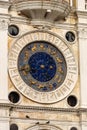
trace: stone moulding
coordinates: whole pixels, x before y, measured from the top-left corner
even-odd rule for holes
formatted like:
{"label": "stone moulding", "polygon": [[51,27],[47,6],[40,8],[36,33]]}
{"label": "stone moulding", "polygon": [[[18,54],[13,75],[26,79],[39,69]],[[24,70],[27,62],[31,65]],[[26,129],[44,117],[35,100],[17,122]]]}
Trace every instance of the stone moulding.
{"label": "stone moulding", "polygon": [[[34,1],[47,2],[57,2],[68,3],[67,0],[26,0],[25,1],[26,2],[31,1],[33,2]],[[24,1],[25,0],[11,0],[9,1],[11,2],[18,3],[23,2],[24,2]]]}
{"label": "stone moulding", "polygon": [[87,108],[61,108],[47,107],[33,106],[26,106],[13,104],[5,103],[0,103],[0,108],[7,108],[11,110],[16,109],[18,109],[20,111],[26,111],[24,110],[29,111],[34,111],[32,110],[36,111],[34,110],[38,111],[36,110],[40,111],[44,111],[43,112],[45,111],[54,112],[64,112],[68,113],[66,112],[71,113],[80,113],[87,112]]}
{"label": "stone moulding", "polygon": [[5,7],[3,8],[8,9],[11,4],[9,3],[11,2],[5,1],[0,1],[0,8],[1,8]]}
{"label": "stone moulding", "polygon": [[52,125],[38,124],[40,125],[35,125],[24,130],[36,130],[40,129],[43,130],[41,129],[48,130],[46,129],[50,130],[48,129],[57,130],[62,130],[62,129],[56,126]]}

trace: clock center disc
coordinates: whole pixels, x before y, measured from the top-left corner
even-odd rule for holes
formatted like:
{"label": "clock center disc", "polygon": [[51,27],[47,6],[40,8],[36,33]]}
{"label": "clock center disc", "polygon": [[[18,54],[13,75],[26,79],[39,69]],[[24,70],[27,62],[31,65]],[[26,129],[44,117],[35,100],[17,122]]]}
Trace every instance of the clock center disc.
{"label": "clock center disc", "polygon": [[38,52],[34,54],[30,57],[30,58],[28,62],[28,63],[30,67],[30,73],[33,77],[34,78],[39,81],[42,82],[46,82],[52,79],[54,76],[56,72],[56,64],[54,60],[50,55],[45,52]]}

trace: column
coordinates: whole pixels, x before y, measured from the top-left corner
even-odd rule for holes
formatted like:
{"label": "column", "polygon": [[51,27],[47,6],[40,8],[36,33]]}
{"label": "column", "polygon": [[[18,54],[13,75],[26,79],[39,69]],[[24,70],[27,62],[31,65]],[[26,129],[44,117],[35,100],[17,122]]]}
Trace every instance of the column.
{"label": "column", "polygon": [[80,81],[81,95],[81,103],[80,101],[81,105],[80,103],[82,109],[83,108],[87,108],[87,29],[83,28],[84,29],[79,30],[79,51],[80,65]]}
{"label": "column", "polygon": [[7,24],[5,20],[1,20],[3,21],[0,21],[0,102],[6,102],[6,101],[8,98],[7,99],[8,95],[8,82],[7,67],[8,66],[7,63],[8,47],[7,49],[8,41],[8,37],[7,33],[8,35],[7,30]]}
{"label": "column", "polygon": [[9,17],[8,12],[9,3],[8,0],[0,0],[0,103],[2,103],[7,102],[8,98],[8,81],[7,68],[8,64],[7,66],[8,58],[8,21]]}

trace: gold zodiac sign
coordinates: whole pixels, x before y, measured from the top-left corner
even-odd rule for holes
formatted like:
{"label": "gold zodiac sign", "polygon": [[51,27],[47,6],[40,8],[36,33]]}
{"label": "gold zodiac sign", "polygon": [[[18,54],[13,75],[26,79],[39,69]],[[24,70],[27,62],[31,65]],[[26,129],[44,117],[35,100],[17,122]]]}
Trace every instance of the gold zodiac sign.
{"label": "gold zodiac sign", "polygon": [[61,80],[61,76],[58,80],[58,83],[60,83],[62,79]]}
{"label": "gold zodiac sign", "polygon": [[51,51],[51,54],[54,55],[56,54],[56,51]]}
{"label": "gold zodiac sign", "polygon": [[51,91],[53,87],[53,86],[50,84],[49,87]]}
{"label": "gold zodiac sign", "polygon": [[45,49],[43,44],[41,44],[40,47],[41,49]]}
{"label": "gold zodiac sign", "polygon": [[59,71],[62,75],[64,73],[61,66],[58,67],[58,73]]}
{"label": "gold zodiac sign", "polygon": [[58,63],[62,63],[63,62],[59,57],[55,58],[57,59]]}
{"label": "gold zodiac sign", "polygon": [[37,87],[40,89],[45,87],[41,85],[40,85]]}
{"label": "gold zodiac sign", "polygon": [[55,79],[58,79],[59,77],[59,75],[57,75],[56,74]]}
{"label": "gold zodiac sign", "polygon": [[54,78],[56,78],[58,83],[60,83],[62,79],[59,75],[55,75],[57,76]]}
{"label": "gold zodiac sign", "polygon": [[27,51],[25,51],[25,55],[24,59],[25,63],[28,59],[29,57],[29,52]]}
{"label": "gold zodiac sign", "polygon": [[22,72],[25,77],[28,73],[24,71]]}
{"label": "gold zodiac sign", "polygon": [[31,81],[31,84],[35,85],[37,82],[35,81]]}
{"label": "gold zodiac sign", "polygon": [[49,48],[48,47],[48,52],[51,53],[51,49]]}
{"label": "gold zodiac sign", "polygon": [[32,51],[36,51],[37,48],[35,44],[32,49]]}
{"label": "gold zodiac sign", "polygon": [[23,71],[28,72],[30,71],[30,67],[27,63],[26,65],[21,66],[19,70],[19,71]]}

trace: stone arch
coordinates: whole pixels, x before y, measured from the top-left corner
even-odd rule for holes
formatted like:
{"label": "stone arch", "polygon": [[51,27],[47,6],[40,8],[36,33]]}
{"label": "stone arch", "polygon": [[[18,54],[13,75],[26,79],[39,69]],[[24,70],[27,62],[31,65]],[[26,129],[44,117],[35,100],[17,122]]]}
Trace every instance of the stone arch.
{"label": "stone arch", "polygon": [[42,124],[38,124],[40,125],[35,125],[31,127],[29,127],[26,129],[24,130],[62,130],[62,129],[58,127],[53,125],[49,125],[45,124],[46,125]]}

